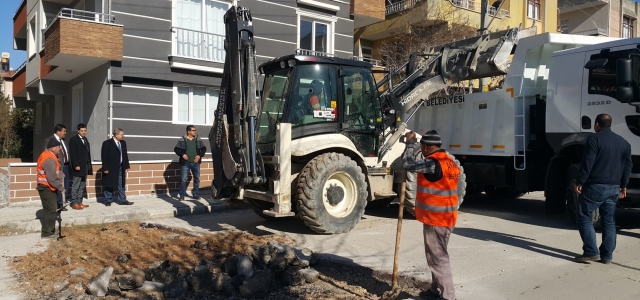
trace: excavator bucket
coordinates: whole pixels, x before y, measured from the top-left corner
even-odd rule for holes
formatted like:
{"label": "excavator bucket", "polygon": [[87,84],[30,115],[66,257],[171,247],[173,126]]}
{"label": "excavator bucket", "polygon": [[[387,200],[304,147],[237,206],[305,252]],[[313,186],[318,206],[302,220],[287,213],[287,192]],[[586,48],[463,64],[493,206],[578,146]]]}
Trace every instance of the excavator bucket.
{"label": "excavator bucket", "polygon": [[[514,28],[477,36],[454,42],[429,48],[422,55],[413,55],[406,69],[407,77],[406,92],[391,92],[399,96],[396,105],[403,114],[407,112],[421,100],[427,100],[432,93],[458,82],[495,76],[506,75],[510,64],[510,57],[515,51],[518,39],[536,34],[536,28],[532,27],[524,30]],[[403,84],[399,84],[398,88],[403,88]]]}

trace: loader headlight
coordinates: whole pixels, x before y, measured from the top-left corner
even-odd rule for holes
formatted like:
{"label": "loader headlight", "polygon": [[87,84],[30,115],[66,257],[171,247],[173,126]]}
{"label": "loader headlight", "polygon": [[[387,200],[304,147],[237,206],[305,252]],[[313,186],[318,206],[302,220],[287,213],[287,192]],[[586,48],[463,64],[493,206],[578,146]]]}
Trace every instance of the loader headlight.
{"label": "loader headlight", "polygon": [[280,65],[283,70],[286,66],[286,62],[285,61],[281,61],[280,64]]}
{"label": "loader headlight", "polygon": [[295,65],[295,60],[293,59],[289,59],[288,62],[288,66],[290,67],[294,67]]}

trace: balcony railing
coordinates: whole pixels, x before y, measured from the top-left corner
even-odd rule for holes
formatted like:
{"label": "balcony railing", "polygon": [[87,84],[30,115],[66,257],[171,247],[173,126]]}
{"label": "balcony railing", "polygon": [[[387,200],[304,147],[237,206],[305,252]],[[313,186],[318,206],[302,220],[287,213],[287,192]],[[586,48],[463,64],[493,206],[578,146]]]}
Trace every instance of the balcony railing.
{"label": "balcony railing", "polygon": [[583,30],[585,31],[575,32],[571,34],[590,36],[606,36],[609,34],[608,33],[607,29],[603,28],[593,28],[595,29]]}
{"label": "balcony railing", "polygon": [[[481,12],[481,3],[474,0],[449,0],[451,4],[457,7],[477,12]],[[498,18],[510,17],[510,11],[503,9],[498,10],[496,7],[491,6],[489,9],[489,14]]]}
{"label": "balcony railing", "polygon": [[224,35],[215,34],[201,31],[177,27],[172,27],[172,31],[175,33],[176,45],[176,56],[220,62],[225,62]]}
{"label": "balcony railing", "polygon": [[561,9],[569,8],[578,6],[589,3],[593,3],[595,5],[600,4],[602,5],[607,4],[611,1],[607,0],[572,0],[570,1],[559,1],[558,4],[558,8]]}
{"label": "balcony railing", "polygon": [[400,1],[386,6],[385,11],[385,15],[389,15],[409,9],[414,7],[414,6],[419,0],[403,0],[405,1]]}
{"label": "balcony railing", "polygon": [[334,57],[335,55],[333,54],[317,51],[305,49],[296,49],[296,55],[318,56],[329,57]]}
{"label": "balcony railing", "polygon": [[86,11],[68,8],[63,8],[56,16],[47,22],[46,30],[56,19],[61,18],[66,18],[79,20],[96,22],[100,23],[113,24],[115,23],[115,17],[114,15],[95,12],[90,11]]}
{"label": "balcony railing", "polygon": [[367,62],[371,63],[374,67],[379,67],[383,66],[381,60],[364,57],[356,56],[352,56],[350,59],[354,60]]}

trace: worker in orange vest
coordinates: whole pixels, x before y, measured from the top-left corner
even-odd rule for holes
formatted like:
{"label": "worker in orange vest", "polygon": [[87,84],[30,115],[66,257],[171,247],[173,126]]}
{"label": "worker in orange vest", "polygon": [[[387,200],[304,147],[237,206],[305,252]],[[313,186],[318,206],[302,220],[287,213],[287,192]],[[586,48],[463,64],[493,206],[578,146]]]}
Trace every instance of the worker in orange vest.
{"label": "worker in orange vest", "polygon": [[43,207],[43,217],[41,234],[41,238],[56,238],[55,227],[56,216],[58,207],[57,202],[57,192],[65,192],[63,183],[64,175],[61,170],[61,166],[57,158],[61,144],[57,139],[50,139],[47,144],[46,148],[38,158],[37,167],[37,187]]}
{"label": "worker in orange vest", "polygon": [[449,239],[457,220],[457,211],[464,195],[464,188],[460,183],[465,181],[459,177],[462,173],[459,165],[453,156],[441,148],[442,141],[437,132],[433,130],[424,134],[420,141],[422,154],[426,158],[421,161],[416,161],[414,148],[417,141],[416,134],[412,131],[405,134],[406,147],[403,156],[403,169],[417,173],[417,185],[415,209],[415,215],[417,220],[423,223],[423,230],[426,258],[432,274],[432,283],[430,289],[421,293],[421,297],[428,299],[445,299],[450,300],[455,299],[455,294],[452,274],[447,247]]}

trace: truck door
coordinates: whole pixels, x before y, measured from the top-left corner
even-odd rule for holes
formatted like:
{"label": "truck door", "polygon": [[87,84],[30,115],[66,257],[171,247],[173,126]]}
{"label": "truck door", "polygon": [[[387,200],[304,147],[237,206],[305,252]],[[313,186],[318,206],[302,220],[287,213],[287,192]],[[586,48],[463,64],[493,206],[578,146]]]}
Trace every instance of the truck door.
{"label": "truck door", "polygon": [[381,109],[375,83],[370,70],[365,68],[347,67],[342,67],[343,95],[344,102],[342,107],[338,107],[338,111],[342,110],[343,119],[342,124],[342,133],[351,139],[359,152],[365,157],[373,157],[377,156],[378,146],[378,138],[376,134],[376,126],[381,120]]}

